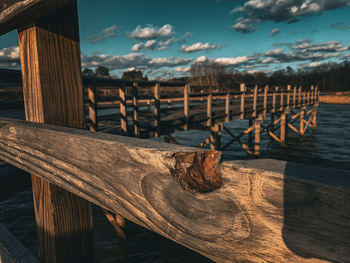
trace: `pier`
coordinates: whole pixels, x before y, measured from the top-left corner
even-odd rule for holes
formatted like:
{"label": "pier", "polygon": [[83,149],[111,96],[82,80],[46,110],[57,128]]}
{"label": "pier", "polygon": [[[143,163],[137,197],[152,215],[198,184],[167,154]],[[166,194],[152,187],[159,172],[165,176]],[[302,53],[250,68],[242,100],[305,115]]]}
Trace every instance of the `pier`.
{"label": "pier", "polygon": [[[0,35],[18,28],[25,114],[26,120],[0,118],[0,159],[31,174],[40,262],[95,262],[94,251],[91,203],[101,206],[117,227],[122,227],[124,218],[197,252],[216,262],[343,262],[349,260],[350,232],[350,180],[347,172],[339,169],[328,169],[275,160],[257,159],[242,161],[220,162],[221,150],[230,146],[220,144],[220,133],[226,132],[248,152],[253,155],[260,154],[259,141],[261,132],[266,132],[283,147],[287,145],[286,130],[290,129],[302,136],[308,127],[316,128],[316,117],[319,93],[317,88],[251,86],[240,83],[238,92],[197,91],[187,83],[173,84],[182,92],[166,97],[163,89],[171,83],[149,82],[128,82],[116,80],[85,79],[83,84],[81,76],[77,2],[70,0],[10,0],[0,5]],[[178,130],[188,130],[195,128],[211,130],[210,138],[197,147],[179,146],[169,133]],[[0,260],[17,260],[12,252],[28,254],[2,226],[0,230],[9,238],[0,238]],[[242,134],[236,134],[226,128],[224,123],[236,119],[248,119],[250,124]],[[110,95],[100,96],[99,89],[101,82],[115,92]],[[155,142],[144,138],[162,136],[173,143]],[[253,148],[239,140],[249,134],[254,142]],[[146,95],[141,90],[144,85],[151,86],[151,94]],[[113,105],[110,116],[101,113]],[[88,88],[84,99],[84,84]],[[266,119],[271,120],[268,125],[262,122]],[[101,133],[108,130],[117,134]],[[88,116],[88,129],[84,127]],[[209,144],[211,149],[202,149]]]}

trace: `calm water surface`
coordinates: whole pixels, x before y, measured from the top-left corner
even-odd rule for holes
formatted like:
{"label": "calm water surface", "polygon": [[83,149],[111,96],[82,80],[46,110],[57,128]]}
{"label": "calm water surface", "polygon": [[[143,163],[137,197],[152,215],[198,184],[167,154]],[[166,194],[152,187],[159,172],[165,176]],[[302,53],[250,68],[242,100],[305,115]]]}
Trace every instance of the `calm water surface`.
{"label": "calm water surface", "polygon": [[[289,129],[287,143],[289,148],[283,149],[267,135],[262,135],[261,158],[272,158],[324,166],[342,168],[350,171],[350,105],[341,105],[321,104],[318,110],[318,123],[317,130],[308,129],[307,134],[301,138]],[[105,263],[114,262],[136,263],[141,262],[154,262],[158,263],[173,262],[210,262],[209,260],[195,253],[128,221],[125,231],[128,237],[125,241],[119,239],[99,208],[94,206],[93,209],[94,219],[96,251],[96,261]],[[36,237],[31,190],[29,189],[1,202],[0,203],[0,222],[4,225],[35,254],[37,249],[35,241]],[[208,137],[208,132],[197,131],[178,132],[174,136],[181,144],[195,146]],[[246,159],[251,158],[235,143],[228,148],[223,154],[223,160]],[[224,125],[237,135],[248,127],[248,121],[236,120]],[[223,133],[222,138],[222,145],[231,140],[229,136]],[[1,182],[1,187],[6,187],[6,182]],[[247,136],[241,140],[247,144]]]}

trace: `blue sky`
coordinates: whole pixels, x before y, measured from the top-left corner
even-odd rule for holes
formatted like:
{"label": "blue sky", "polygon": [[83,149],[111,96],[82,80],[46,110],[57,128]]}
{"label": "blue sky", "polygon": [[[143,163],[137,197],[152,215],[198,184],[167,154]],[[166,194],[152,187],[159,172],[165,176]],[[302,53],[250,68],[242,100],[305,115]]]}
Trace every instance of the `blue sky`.
{"label": "blue sky", "polygon": [[[313,68],[329,62],[340,62],[350,59],[350,0],[252,0],[248,1],[230,0],[165,1],[155,0],[104,1],[86,0],[78,0],[82,58],[83,67],[95,68],[100,65],[108,67],[113,75],[120,77],[125,70],[140,69],[151,78],[163,77],[164,78],[189,74],[189,68],[194,63],[217,62],[234,71],[249,72],[260,71],[269,72],[290,66],[296,69]],[[0,37],[0,67],[19,68],[18,45],[16,31]]]}

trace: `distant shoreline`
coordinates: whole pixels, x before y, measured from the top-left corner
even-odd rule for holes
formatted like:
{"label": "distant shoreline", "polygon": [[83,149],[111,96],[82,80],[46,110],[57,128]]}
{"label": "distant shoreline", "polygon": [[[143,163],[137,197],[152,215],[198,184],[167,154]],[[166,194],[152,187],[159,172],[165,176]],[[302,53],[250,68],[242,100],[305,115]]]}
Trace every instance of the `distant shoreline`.
{"label": "distant shoreline", "polygon": [[335,104],[350,104],[350,92],[346,91],[348,92],[342,92],[330,93],[322,95],[320,95],[320,103]]}

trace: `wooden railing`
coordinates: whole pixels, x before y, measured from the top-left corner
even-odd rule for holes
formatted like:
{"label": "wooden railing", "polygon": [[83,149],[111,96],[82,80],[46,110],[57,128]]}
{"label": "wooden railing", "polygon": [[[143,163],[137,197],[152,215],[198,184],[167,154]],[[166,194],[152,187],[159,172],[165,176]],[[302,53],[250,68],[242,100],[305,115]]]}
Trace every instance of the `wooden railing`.
{"label": "wooden railing", "polygon": [[[140,137],[140,125],[147,122],[152,124],[145,128],[143,137],[153,136],[157,137],[161,134],[168,134],[170,129],[180,129],[187,130],[192,127],[210,127],[219,122],[227,122],[234,119],[253,119],[262,114],[265,118],[267,113],[281,113],[286,110],[297,109],[318,104],[319,96],[318,86],[305,89],[294,86],[275,87],[241,84],[241,91],[211,92],[205,92],[205,88],[197,87],[192,87],[188,84],[182,83],[140,82],[130,82],[118,80],[88,79],[84,81],[88,89],[86,102],[88,107],[90,129],[95,131],[99,130],[99,110],[113,109],[117,110],[112,115],[120,117],[121,133]],[[141,119],[139,115],[146,115],[153,116],[153,122],[145,118]],[[100,94],[112,91],[114,95],[110,96]],[[191,93],[192,89],[202,91],[198,93]],[[170,86],[174,90],[169,90]]]}

